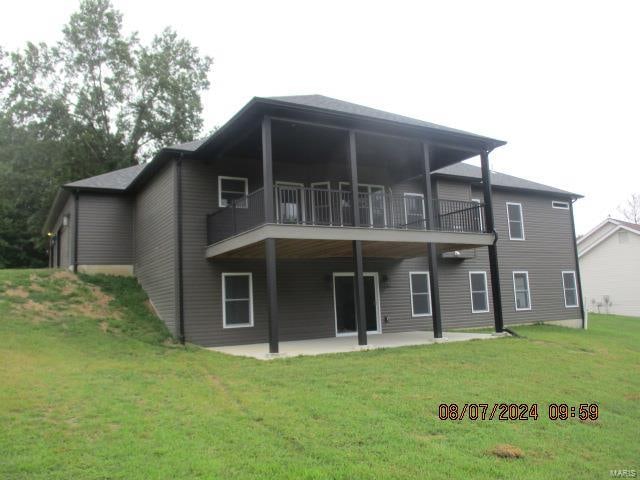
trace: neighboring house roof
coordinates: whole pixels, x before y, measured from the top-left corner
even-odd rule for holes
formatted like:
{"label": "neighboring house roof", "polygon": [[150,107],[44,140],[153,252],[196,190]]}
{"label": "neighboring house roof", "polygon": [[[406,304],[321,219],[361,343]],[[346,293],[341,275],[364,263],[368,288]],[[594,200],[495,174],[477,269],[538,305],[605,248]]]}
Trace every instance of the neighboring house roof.
{"label": "neighboring house roof", "polygon": [[117,170],[65,184],[64,188],[79,189],[108,190],[116,190],[123,191],[127,189],[135,178],[140,174],[147,164],[137,165]]}
{"label": "neighboring house roof", "polygon": [[[494,171],[491,171],[491,178],[492,186],[497,187],[519,189],[549,193],[553,193],[565,196],[570,196],[576,198],[580,198],[583,196],[571,192],[510,175]],[[432,173],[435,175],[460,178],[482,180],[481,168],[470,164],[461,162],[443,168]]]}
{"label": "neighboring house roof", "polygon": [[[586,234],[577,239],[578,255],[580,258],[598,245],[617,232],[621,230],[628,231],[635,234],[640,235],[640,225],[625,221],[611,218],[607,218],[591,230]],[[605,230],[607,230],[599,237],[597,235]],[[592,244],[591,241],[595,238],[597,238]]]}

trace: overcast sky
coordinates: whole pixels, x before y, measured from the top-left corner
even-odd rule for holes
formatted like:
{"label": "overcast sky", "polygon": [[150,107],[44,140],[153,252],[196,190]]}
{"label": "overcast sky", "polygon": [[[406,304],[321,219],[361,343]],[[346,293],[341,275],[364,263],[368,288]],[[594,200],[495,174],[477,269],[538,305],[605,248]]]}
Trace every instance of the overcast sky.
{"label": "overcast sky", "polygon": [[[577,231],[582,234],[609,215],[620,217],[616,207],[634,192],[640,193],[640,158],[638,150],[640,103],[639,2],[508,2],[471,1],[467,2],[389,2],[229,1],[155,0],[151,2],[114,0],[116,7],[123,12],[126,31],[137,30],[144,41],[169,25],[214,59],[211,90],[204,95],[206,129],[221,125],[252,97],[317,93],[505,140],[509,143],[491,154],[492,169],[584,194],[575,206]],[[21,47],[27,40],[53,42],[60,38],[60,30],[79,2],[22,0],[4,3],[0,44],[9,50]]]}

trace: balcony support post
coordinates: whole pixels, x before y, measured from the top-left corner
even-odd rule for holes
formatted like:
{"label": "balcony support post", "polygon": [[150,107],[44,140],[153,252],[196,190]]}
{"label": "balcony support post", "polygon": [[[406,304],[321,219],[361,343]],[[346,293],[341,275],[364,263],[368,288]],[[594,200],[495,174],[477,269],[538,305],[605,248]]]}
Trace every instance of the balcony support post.
{"label": "balcony support post", "polygon": [[273,170],[272,157],[272,134],[271,121],[270,117],[265,116],[262,120],[262,156],[263,178],[264,209],[265,215],[265,223],[275,223],[274,193]]}
{"label": "balcony support post", "polygon": [[[352,243],[354,267],[354,292],[355,312],[358,337],[358,344],[362,346],[367,345],[367,334],[364,283],[364,273],[362,247],[362,243],[359,239]],[[348,151],[349,165],[351,177],[351,206],[353,226],[360,227],[358,184],[356,136],[355,131],[349,131],[348,142]]]}
{"label": "balcony support post", "polygon": [[268,313],[268,325],[269,353],[276,354],[279,352],[279,317],[277,291],[276,248],[276,239],[272,238],[266,238],[265,243],[266,279],[267,287]]}
{"label": "balcony support post", "polygon": [[[435,243],[428,243],[427,248],[429,267],[429,278],[431,297],[431,306],[434,338],[442,338],[442,320],[439,288],[438,253]],[[426,230],[435,230],[436,226],[434,209],[436,206],[433,200],[430,160],[430,149],[428,143],[422,142],[424,177],[423,191],[424,197],[425,225]]]}
{"label": "balcony support post", "polygon": [[492,296],[494,312],[494,322],[496,332],[502,332],[504,327],[503,320],[502,301],[498,261],[497,240],[497,235],[495,231],[495,226],[493,210],[492,195],[491,178],[488,152],[484,150],[481,154],[481,165],[484,201],[485,225],[486,231],[494,233],[495,239],[493,244],[488,246],[488,250],[492,291]]}

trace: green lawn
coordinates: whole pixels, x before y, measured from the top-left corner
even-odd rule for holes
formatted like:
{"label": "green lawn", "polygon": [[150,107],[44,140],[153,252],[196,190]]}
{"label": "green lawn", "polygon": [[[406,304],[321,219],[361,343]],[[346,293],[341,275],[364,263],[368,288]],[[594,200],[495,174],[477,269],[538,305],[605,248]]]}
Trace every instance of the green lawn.
{"label": "green lawn", "polygon": [[[102,277],[77,279],[58,271],[0,271],[0,478],[49,479],[112,478],[288,478],[295,479],[318,478],[610,478],[609,469],[640,469],[640,319],[592,315],[588,332],[541,325],[516,328],[523,337],[280,360],[264,362],[178,346],[167,340],[167,334],[143,304],[145,299],[133,280]],[[539,421],[439,421],[438,406],[442,402],[475,403],[514,402],[539,403]],[[547,405],[552,402],[574,404],[596,402],[600,407],[600,420],[593,422],[547,420]],[[500,444],[522,451],[522,458],[499,458],[492,451]]]}

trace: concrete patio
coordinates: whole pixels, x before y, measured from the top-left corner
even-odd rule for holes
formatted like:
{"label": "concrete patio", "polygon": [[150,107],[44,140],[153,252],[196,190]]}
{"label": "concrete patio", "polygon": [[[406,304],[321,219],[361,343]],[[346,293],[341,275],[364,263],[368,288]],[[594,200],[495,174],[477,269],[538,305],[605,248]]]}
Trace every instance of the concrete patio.
{"label": "concrete patio", "polygon": [[207,349],[236,356],[252,357],[260,360],[307,355],[321,355],[325,354],[353,352],[364,350],[410,346],[476,340],[481,340],[498,338],[507,334],[470,333],[466,332],[445,332],[442,339],[434,339],[433,332],[419,331],[412,332],[373,334],[368,335],[368,345],[363,347],[358,346],[356,336],[346,336],[308,340],[292,341],[286,341],[280,342],[280,354],[268,354],[269,347],[268,343],[218,347],[211,347]]}

